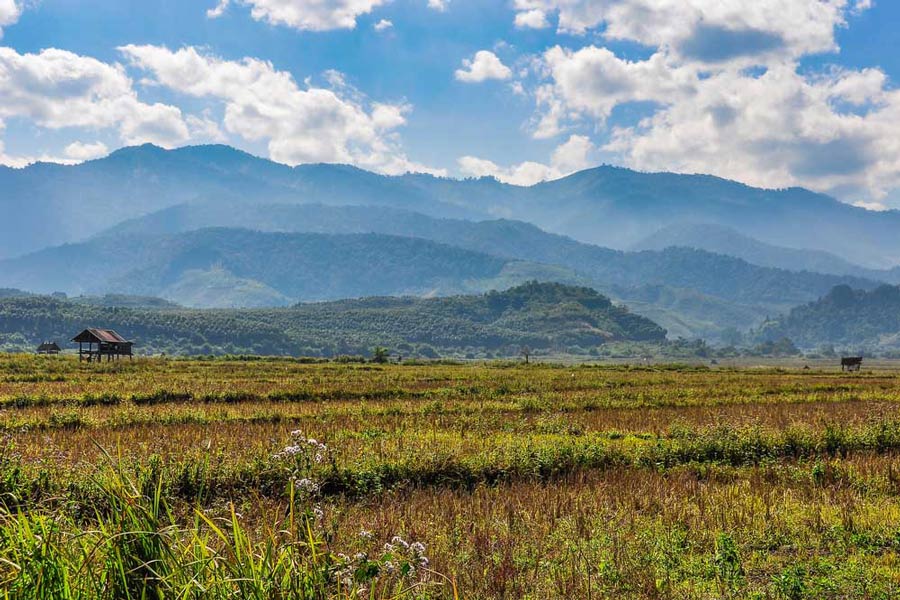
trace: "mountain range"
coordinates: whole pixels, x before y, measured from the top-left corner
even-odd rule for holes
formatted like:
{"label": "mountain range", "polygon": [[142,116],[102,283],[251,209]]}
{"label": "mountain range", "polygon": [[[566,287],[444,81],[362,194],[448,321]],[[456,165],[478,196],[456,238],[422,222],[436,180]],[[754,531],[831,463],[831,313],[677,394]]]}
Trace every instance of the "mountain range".
{"label": "mountain range", "polygon": [[768,244],[827,251],[867,267],[890,268],[900,263],[900,211],[873,212],[845,204],[827,196],[800,189],[764,190],[709,176],[642,173],[606,165],[529,187],[507,185],[490,178],[458,180],[416,174],[388,177],[347,166],[317,164],[288,167],[224,146],[194,146],[170,151],[147,145],[119,150],[108,157],[72,166],[39,163],[23,169],[0,168],[0,207],[8,216],[0,226],[0,257],[8,257],[86,238],[125,220],[187,202],[231,200],[245,204],[278,203],[379,206],[405,209],[431,216],[473,219],[514,218],[580,241],[624,250],[668,225],[699,223],[727,226]]}
{"label": "mountain range", "polygon": [[110,293],[161,297],[191,307],[260,307],[373,295],[445,295],[499,289],[534,279],[592,286],[666,327],[673,336],[712,337],[729,328],[749,329],[769,316],[817,298],[842,282],[864,290],[876,287],[877,282],[853,277],[789,271],[754,265],[738,258],[687,248],[668,248],[658,251],[624,252],[586,244],[540,230],[534,225],[512,220],[473,221],[435,218],[403,210],[368,206],[343,206],[264,204],[250,206],[204,202],[177,206],[125,222],[84,242],[39,251],[19,258],[0,261],[0,285],[37,292],[100,295]]}
{"label": "mountain range", "polygon": [[860,266],[830,252],[779,246],[765,243],[745,235],[732,228],[718,225],[686,223],[663,228],[632,246],[631,250],[660,250],[672,247],[689,247],[741,258],[753,264],[794,271],[807,271],[838,275],[847,275],[900,284],[900,266],[889,269],[873,269]]}
{"label": "mountain range", "polygon": [[748,330],[826,295],[837,285],[865,292],[900,280],[894,257],[900,257],[900,212],[870,212],[806,190],[762,190],[707,176],[642,173],[614,167],[600,167],[530,187],[510,186],[489,178],[458,180],[416,174],[388,177],[341,165],[284,166],[225,146],[200,146],[168,151],[149,145],[118,150],[108,157],[74,166],[38,164],[19,170],[0,168],[0,208],[7,217],[0,222],[0,286],[40,293],[62,292],[92,298],[86,303],[138,296],[142,305],[233,308],[289,306],[293,303],[373,296],[442,296],[477,293],[537,280],[592,287],[668,329],[670,337],[702,337],[713,340],[732,330]]}

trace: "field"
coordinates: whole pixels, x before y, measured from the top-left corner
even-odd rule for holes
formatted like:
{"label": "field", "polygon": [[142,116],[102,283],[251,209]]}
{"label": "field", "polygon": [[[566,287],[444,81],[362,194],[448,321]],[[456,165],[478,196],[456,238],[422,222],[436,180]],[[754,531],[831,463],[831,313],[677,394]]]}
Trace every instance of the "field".
{"label": "field", "polygon": [[142,359],[110,365],[80,365],[69,357],[0,356],[0,598],[349,598],[863,598],[900,598],[900,373],[885,367],[851,375],[825,369],[677,366],[470,364],[309,364],[292,360],[190,360]]}

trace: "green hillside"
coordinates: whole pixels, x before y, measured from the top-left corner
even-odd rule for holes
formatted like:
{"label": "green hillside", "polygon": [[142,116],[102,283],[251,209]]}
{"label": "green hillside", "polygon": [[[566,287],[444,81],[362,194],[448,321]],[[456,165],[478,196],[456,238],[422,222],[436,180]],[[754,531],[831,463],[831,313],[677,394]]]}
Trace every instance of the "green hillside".
{"label": "green hillside", "polygon": [[[457,219],[438,219],[408,211],[381,207],[267,204],[252,206],[213,202],[183,204],[122,224],[103,236],[137,235],[141,232],[177,234],[208,226],[242,226],[263,231],[353,234],[373,233],[422,238],[484,254],[560,267],[560,272],[524,273],[545,280],[572,282],[572,272],[580,277],[579,283],[586,283],[634,307],[635,311],[664,324],[674,335],[714,337],[721,331],[732,328],[745,330],[756,326],[768,315],[780,313],[798,305],[818,298],[842,282],[867,290],[878,284],[858,277],[800,273],[756,265],[741,259],[700,250],[676,248],[642,252],[623,252],[579,242],[564,236],[548,233],[533,225],[519,221],[504,219],[475,222]],[[523,280],[521,276],[497,282],[494,287],[501,288]],[[508,272],[522,269],[507,267]]]}
{"label": "green hillside", "polygon": [[334,235],[301,233],[263,233],[246,230],[217,228],[170,235],[127,235],[105,236],[86,242],[45,250],[25,257],[0,262],[0,280],[4,285],[44,293],[60,291],[70,294],[121,294],[162,297],[186,306],[227,308],[234,307],[284,306],[299,301],[315,301],[379,295],[447,295],[507,287],[533,279],[552,280],[574,283],[582,280],[563,268],[516,261],[421,239],[373,234]]}
{"label": "green hillside", "polygon": [[847,348],[863,348],[873,350],[900,349],[900,287],[885,285],[870,291],[855,290],[848,286],[838,286],[818,301],[796,307],[785,316],[765,323],[757,334],[763,340],[772,340],[788,337],[800,347],[815,348],[821,345],[831,345]]}
{"label": "green hillside", "polygon": [[542,350],[596,347],[610,341],[662,341],[666,332],[653,322],[632,313],[589,288],[532,282],[502,292],[442,298],[373,298],[301,305],[279,309],[218,310],[107,308],[44,297],[11,298],[0,300],[0,348],[24,350],[45,339],[64,341],[86,326],[110,327],[136,342],[141,353],[241,353],[294,355],[324,355],[367,353],[375,345],[384,345],[408,355],[473,351],[515,355],[523,345]]}

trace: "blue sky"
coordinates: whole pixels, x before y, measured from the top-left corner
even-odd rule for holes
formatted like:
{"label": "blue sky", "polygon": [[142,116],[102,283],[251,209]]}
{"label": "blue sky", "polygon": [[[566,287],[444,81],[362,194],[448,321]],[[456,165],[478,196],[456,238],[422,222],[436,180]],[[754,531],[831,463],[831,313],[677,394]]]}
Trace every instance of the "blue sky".
{"label": "blue sky", "polygon": [[530,184],[603,162],[640,169],[710,173],[766,187],[805,186],[875,208],[900,207],[900,99],[895,84],[900,76],[900,5],[882,0],[573,0],[331,0],[190,0],[0,0],[0,162],[17,166],[36,160],[76,161],[96,157],[124,145],[151,142],[170,147],[221,141],[282,162],[348,162],[387,174],[419,169],[452,176],[491,175],[516,184]]}

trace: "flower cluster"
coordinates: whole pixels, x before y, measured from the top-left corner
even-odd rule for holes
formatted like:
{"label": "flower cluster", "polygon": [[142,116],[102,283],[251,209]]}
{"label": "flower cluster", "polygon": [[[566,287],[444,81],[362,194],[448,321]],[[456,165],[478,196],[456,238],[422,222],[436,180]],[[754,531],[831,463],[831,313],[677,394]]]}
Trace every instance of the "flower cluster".
{"label": "flower cluster", "polygon": [[290,432],[291,443],[273,456],[273,460],[283,463],[283,467],[289,471],[291,484],[294,490],[300,493],[301,497],[307,498],[317,496],[321,487],[319,482],[312,478],[315,465],[322,463],[326,460],[329,450],[325,444],[313,438],[308,438],[299,430]]}
{"label": "flower cluster", "polygon": [[394,536],[390,542],[384,545],[385,555],[386,560],[384,565],[386,570],[393,571],[398,571],[405,577],[415,578],[417,574],[417,569],[427,569],[429,562],[424,544],[420,542],[409,543],[399,536]]}
{"label": "flower cluster", "polygon": [[[359,594],[365,595],[370,587],[379,583],[386,584],[393,582],[407,586],[427,582],[429,575],[428,567],[429,561],[426,555],[426,546],[420,542],[409,543],[399,536],[394,536],[389,543],[384,544],[384,554],[380,557],[374,558],[364,552],[358,552],[353,557],[342,554],[337,554],[338,564],[333,576],[348,592],[352,590]],[[373,541],[374,533],[363,529],[360,533],[360,539],[365,542]]]}
{"label": "flower cluster", "polygon": [[324,444],[313,438],[306,438],[300,430],[291,431],[291,445],[287,446],[280,452],[273,456],[277,459],[300,458],[306,458],[315,463],[321,463],[325,461],[328,453],[328,447]]}

